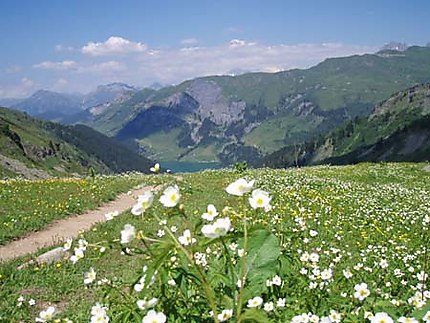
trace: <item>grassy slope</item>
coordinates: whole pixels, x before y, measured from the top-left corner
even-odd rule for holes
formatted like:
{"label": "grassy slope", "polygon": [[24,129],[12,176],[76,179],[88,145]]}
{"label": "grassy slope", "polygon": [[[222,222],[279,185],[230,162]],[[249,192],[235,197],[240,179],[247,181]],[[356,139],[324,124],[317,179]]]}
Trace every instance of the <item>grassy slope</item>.
{"label": "grassy slope", "polygon": [[[92,167],[96,172],[118,172],[130,170],[148,171],[150,161],[134,153],[107,137],[86,126],[67,126],[38,120],[19,112],[4,108],[0,108],[0,124],[1,128],[0,137],[1,154],[6,157],[21,161],[30,168],[41,169],[51,175],[62,176],[74,173],[82,174],[88,172],[88,168]],[[0,177],[11,176],[11,171],[5,171],[6,167],[2,167]]]}
{"label": "grassy slope", "polygon": [[[283,253],[289,260],[288,270],[281,274],[284,284],[278,295],[286,295],[288,301],[286,309],[276,309],[265,322],[288,322],[294,315],[311,312],[321,316],[329,314],[329,309],[336,309],[353,322],[367,322],[363,317],[365,311],[386,311],[384,295],[406,302],[397,309],[390,309],[399,316],[408,313],[407,298],[416,292],[411,288],[417,284],[416,274],[408,271],[409,266],[417,269],[423,262],[422,246],[425,233],[422,224],[423,217],[428,215],[430,202],[430,174],[423,170],[423,164],[363,164],[349,167],[319,167],[296,170],[254,170],[241,175],[222,171],[184,175],[184,181],[178,183],[183,194],[182,201],[185,205],[186,221],[181,218],[167,216],[168,225],[178,225],[178,233],[196,221],[209,203],[215,204],[219,210],[228,205],[240,213],[245,211],[243,199],[227,196],[224,190],[228,183],[241,176],[257,179],[256,185],[270,192],[275,209],[259,222],[259,226],[267,226],[275,232],[282,233]],[[141,274],[144,259],[138,256],[132,257],[121,256],[118,244],[106,242],[117,238],[125,223],[131,223],[141,229],[145,235],[154,236],[160,227],[151,214],[166,215],[166,211],[156,202],[152,209],[142,218],[125,213],[113,221],[100,225],[84,235],[90,244],[85,258],[73,265],[67,260],[48,266],[33,266],[16,272],[16,267],[22,260],[0,266],[0,296],[4,301],[0,303],[0,312],[4,320],[33,320],[41,310],[52,304],[62,312],[57,317],[68,317],[77,322],[88,321],[91,307],[97,301],[102,301],[102,292],[95,287],[85,288],[82,283],[83,273],[91,267],[96,268],[98,280],[105,277],[121,287],[124,295],[114,294],[108,301],[110,318],[120,314],[116,302],[124,302],[140,316],[146,314],[136,309],[135,301],[159,292],[160,288],[148,295],[143,292],[139,295],[128,289]],[[333,263],[334,279],[328,291],[308,288],[309,279],[298,272],[305,266],[299,259],[299,250],[313,252],[319,248],[321,259],[319,265],[324,268]],[[365,281],[369,286],[372,295],[364,302],[338,296],[342,291],[352,295],[355,285]],[[36,299],[36,306],[15,307],[19,295],[24,295],[27,302],[30,298]],[[376,264],[382,259],[387,259],[389,266],[387,270],[381,270]],[[373,270],[369,272],[352,268],[360,262]],[[353,277],[347,281],[341,272],[346,269],[353,271]],[[400,278],[394,277],[392,273],[398,267],[405,275]],[[352,315],[355,305],[362,307],[359,316]],[[173,178],[164,176],[159,179],[167,183],[175,183]],[[313,238],[308,234],[311,229],[318,231],[318,236]],[[406,264],[401,260],[407,255],[415,255]],[[265,301],[271,294],[268,289],[263,288]],[[104,254],[99,253],[100,246],[108,246]],[[305,224],[304,231],[300,230],[299,221]],[[399,283],[402,279],[408,282],[406,287]],[[157,305],[157,311],[164,311],[162,305]],[[234,221],[234,227],[239,229],[240,225]],[[337,262],[332,259],[341,256]],[[250,225],[255,221],[251,216]]]}

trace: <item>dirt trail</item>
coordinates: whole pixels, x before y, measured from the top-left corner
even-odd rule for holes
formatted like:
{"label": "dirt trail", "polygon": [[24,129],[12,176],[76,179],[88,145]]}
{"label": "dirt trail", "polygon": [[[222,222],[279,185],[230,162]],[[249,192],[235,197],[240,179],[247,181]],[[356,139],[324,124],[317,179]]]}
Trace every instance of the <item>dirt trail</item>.
{"label": "dirt trail", "polygon": [[118,196],[117,199],[106,204],[95,210],[92,210],[80,215],[69,217],[65,219],[55,221],[45,228],[40,231],[32,233],[27,236],[0,247],[0,262],[4,262],[36,251],[40,248],[57,244],[62,242],[69,238],[75,238],[83,231],[87,230],[97,223],[106,221],[105,214],[110,212],[117,211],[120,213],[131,208],[135,201],[134,196],[140,195],[149,190],[158,190],[159,187],[148,186],[143,188],[133,190],[131,195],[124,193]]}

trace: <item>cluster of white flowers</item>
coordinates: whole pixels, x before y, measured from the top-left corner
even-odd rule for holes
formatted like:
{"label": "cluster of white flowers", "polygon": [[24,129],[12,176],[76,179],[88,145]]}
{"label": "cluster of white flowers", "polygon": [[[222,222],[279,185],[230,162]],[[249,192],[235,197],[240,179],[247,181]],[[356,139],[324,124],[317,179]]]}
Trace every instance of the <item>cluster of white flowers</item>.
{"label": "cluster of white flowers", "polygon": [[[84,257],[84,252],[86,251],[88,243],[85,239],[79,239],[77,249],[75,246],[74,250],[74,254],[70,257],[70,261],[74,264]],[[71,246],[72,242],[68,240],[63,248],[67,247],[71,248]]]}
{"label": "cluster of white flowers", "polygon": [[91,316],[90,323],[107,323],[111,320],[110,319],[107,314],[108,308],[107,306],[104,306],[98,303],[95,303],[97,304],[93,306],[91,310]]}

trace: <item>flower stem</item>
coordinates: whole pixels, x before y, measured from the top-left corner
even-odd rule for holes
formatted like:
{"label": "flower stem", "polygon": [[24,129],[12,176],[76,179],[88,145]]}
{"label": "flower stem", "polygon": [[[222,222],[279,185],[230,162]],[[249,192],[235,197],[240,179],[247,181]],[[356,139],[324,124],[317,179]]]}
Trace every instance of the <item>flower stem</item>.
{"label": "flower stem", "polygon": [[248,247],[248,239],[247,224],[247,220],[245,215],[243,223],[244,229],[244,253],[241,258],[241,264],[240,283],[241,281],[237,303],[237,322],[241,322],[240,315],[241,317],[242,305],[242,301],[244,286],[245,283],[247,270],[246,265],[246,255]]}

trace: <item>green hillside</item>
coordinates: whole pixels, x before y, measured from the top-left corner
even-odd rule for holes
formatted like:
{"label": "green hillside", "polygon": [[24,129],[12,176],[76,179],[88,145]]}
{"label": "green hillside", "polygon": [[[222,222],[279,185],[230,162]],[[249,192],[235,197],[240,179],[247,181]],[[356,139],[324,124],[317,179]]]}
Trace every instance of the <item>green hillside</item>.
{"label": "green hillside", "polygon": [[297,164],[307,165],[307,164],[330,163],[340,164],[355,163],[362,161],[421,161],[430,160],[430,84],[416,86],[399,92],[375,107],[370,115],[365,118],[356,118],[345,123],[328,134],[315,141],[311,141],[305,144],[286,147],[266,157],[258,163],[278,167],[291,166]]}
{"label": "green hillside", "polygon": [[148,171],[150,164],[149,160],[141,157],[109,138],[86,126],[65,126],[55,123],[38,120],[23,113],[0,107],[0,178],[20,176],[31,178],[44,178],[54,176],[68,176],[78,174],[89,174],[91,169],[98,173],[110,173],[131,170]]}

